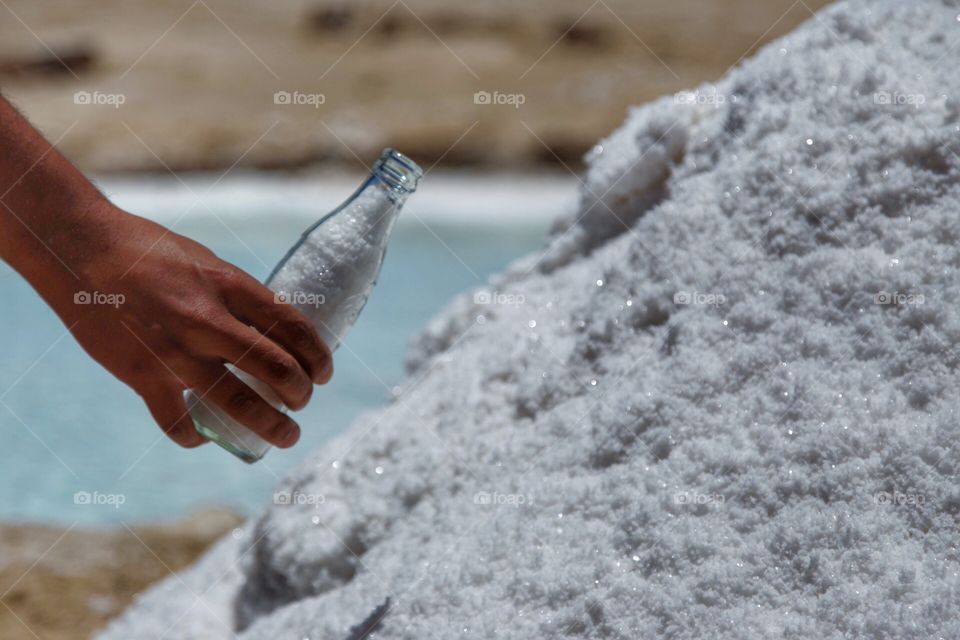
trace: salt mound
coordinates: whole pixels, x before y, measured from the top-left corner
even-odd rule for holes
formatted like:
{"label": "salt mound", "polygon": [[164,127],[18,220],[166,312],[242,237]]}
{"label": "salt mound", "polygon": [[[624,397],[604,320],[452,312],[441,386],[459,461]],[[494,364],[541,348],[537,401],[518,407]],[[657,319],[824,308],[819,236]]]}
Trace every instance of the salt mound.
{"label": "salt mound", "polygon": [[559,226],[545,255],[523,259],[493,284],[489,301],[462,297],[428,327],[412,350],[410,379],[390,407],[360,419],[346,435],[318,452],[283,484],[297,504],[271,506],[239,536],[228,538],[193,569],[156,587],[101,638],[201,638],[349,638],[377,625],[376,638],[909,638],[960,637],[957,439],[960,227],[959,76],[951,66],[960,34],[956,3],[892,1],[835,5],[709,87],[641,107],[592,154],[579,214]]}

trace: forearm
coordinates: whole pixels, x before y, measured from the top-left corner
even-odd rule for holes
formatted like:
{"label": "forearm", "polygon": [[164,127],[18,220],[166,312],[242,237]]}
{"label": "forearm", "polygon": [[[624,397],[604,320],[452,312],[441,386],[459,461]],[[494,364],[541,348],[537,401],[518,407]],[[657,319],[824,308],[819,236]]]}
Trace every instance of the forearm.
{"label": "forearm", "polygon": [[[299,436],[298,426],[223,366],[228,362],[267,384],[287,406],[296,409],[307,403],[314,383],[325,383],[332,374],[331,354],[306,317],[292,305],[277,304],[275,294],[249,275],[216,257],[209,249],[162,226],[116,208],[0,96],[0,257],[18,270],[57,313],[83,348],[109,371],[143,397],[156,421],[173,440],[186,447],[203,443],[190,418],[182,391],[192,388],[205,405],[212,405],[274,445],[291,447]],[[112,294],[111,302],[90,298],[93,293]]]}
{"label": "forearm", "polygon": [[97,231],[108,222],[104,219],[110,208],[102,195],[82,174],[47,141],[4,99],[0,96],[0,257],[18,271],[46,298],[76,287],[86,259],[94,252],[104,249],[101,245],[106,235]]}

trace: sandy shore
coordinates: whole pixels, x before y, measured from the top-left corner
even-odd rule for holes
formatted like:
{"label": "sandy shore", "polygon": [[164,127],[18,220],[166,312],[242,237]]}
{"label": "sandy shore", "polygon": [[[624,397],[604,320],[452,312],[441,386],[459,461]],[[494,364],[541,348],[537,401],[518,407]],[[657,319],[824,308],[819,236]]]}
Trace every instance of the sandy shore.
{"label": "sandy shore", "polygon": [[46,640],[83,640],[127,606],[148,585],[188,565],[216,539],[241,523],[241,517],[228,511],[213,508],[170,523],[103,529],[89,529],[7,524],[0,525],[0,620],[0,638],[7,640],[42,638]]}
{"label": "sandy shore", "polygon": [[[357,166],[389,143],[421,161],[508,166],[577,161],[594,142],[620,124],[628,107],[713,80],[764,43],[808,19],[826,0],[793,3],[788,0],[677,0],[667,3],[650,0],[528,0],[520,5],[503,1],[453,5],[439,0],[376,0],[360,3],[312,1],[232,3],[228,0],[132,2],[128,0],[82,0],[51,9],[48,2],[9,0],[1,9],[0,36],[0,79],[4,91],[84,168],[102,171],[215,169],[231,167],[288,168],[330,159]],[[91,104],[75,104],[76,92],[84,92]],[[276,92],[287,92],[289,103],[275,100]]]}

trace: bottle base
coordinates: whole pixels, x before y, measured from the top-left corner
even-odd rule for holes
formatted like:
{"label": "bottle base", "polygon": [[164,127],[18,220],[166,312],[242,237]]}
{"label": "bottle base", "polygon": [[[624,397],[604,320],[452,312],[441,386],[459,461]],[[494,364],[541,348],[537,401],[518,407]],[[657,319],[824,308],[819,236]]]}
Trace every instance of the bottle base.
{"label": "bottle base", "polygon": [[205,438],[219,446],[247,464],[254,464],[263,458],[263,455],[257,455],[250,451],[239,447],[230,441],[225,439],[218,433],[205,427],[194,419],[193,423],[196,431]]}

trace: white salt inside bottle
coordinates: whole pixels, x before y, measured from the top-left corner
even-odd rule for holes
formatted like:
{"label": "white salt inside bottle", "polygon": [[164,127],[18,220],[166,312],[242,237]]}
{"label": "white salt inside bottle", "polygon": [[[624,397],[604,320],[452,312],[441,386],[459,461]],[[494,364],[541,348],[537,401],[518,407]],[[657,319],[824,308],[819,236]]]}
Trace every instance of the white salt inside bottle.
{"label": "white salt inside bottle", "polygon": [[[376,164],[372,174],[346,202],[305,231],[300,240],[278,264],[265,284],[276,293],[277,304],[293,304],[310,320],[332,351],[336,349],[355,322],[377,280],[394,223],[406,197],[415,190],[422,172],[416,164],[398,152],[387,148]],[[187,396],[188,407],[198,432],[246,462],[254,462],[263,457],[271,445],[216,406],[191,391]],[[266,384],[228,364],[228,369],[275,407],[285,411],[281,402]]]}

